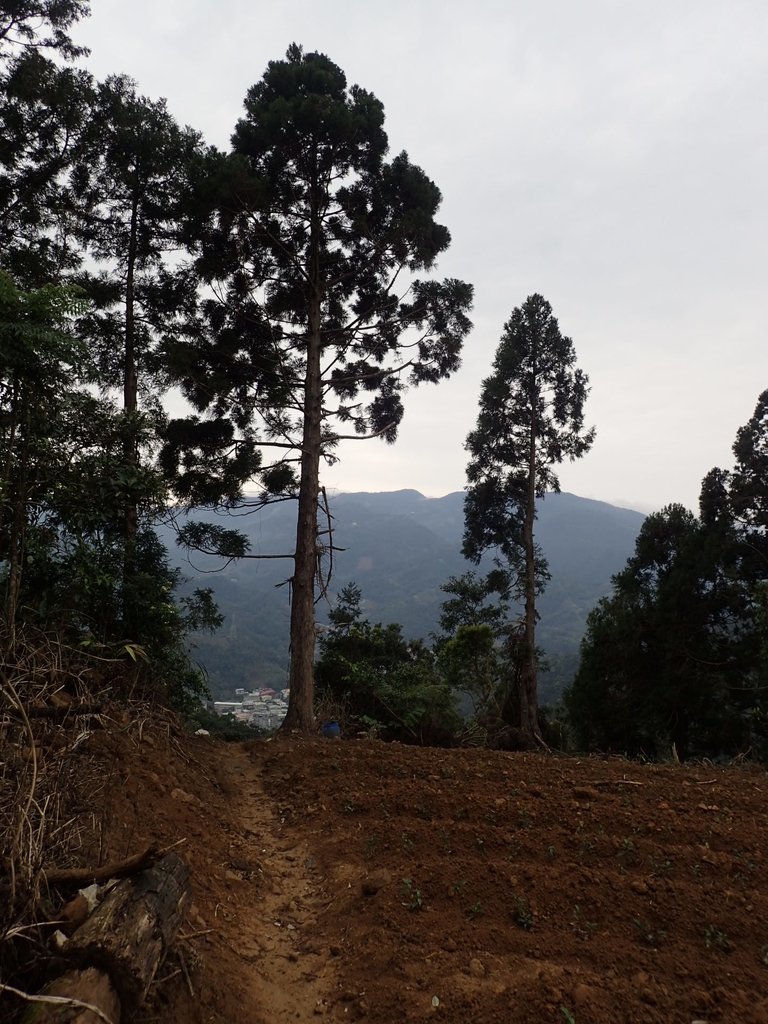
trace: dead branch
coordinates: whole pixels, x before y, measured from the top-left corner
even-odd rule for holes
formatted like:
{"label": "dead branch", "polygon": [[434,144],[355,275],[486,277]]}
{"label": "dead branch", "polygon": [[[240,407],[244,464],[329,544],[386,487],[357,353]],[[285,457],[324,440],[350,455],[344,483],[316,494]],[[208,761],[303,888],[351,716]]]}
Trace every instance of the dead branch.
{"label": "dead branch", "polygon": [[83,884],[104,881],[113,878],[120,878],[129,876],[152,866],[167,851],[159,850],[155,845],[151,845],[143,851],[119,862],[115,862],[98,867],[70,868],[48,868],[43,871],[48,885],[60,885]]}
{"label": "dead branch", "polygon": [[188,989],[191,998],[194,999],[195,995],[187,965],[181,949],[177,949],[176,952]]}

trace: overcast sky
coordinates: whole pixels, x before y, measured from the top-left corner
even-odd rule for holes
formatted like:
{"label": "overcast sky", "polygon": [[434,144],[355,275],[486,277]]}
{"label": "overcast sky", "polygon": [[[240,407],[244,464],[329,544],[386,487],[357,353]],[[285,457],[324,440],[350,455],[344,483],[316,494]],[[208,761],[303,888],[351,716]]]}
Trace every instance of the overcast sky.
{"label": "overcast sky", "polygon": [[437,271],[475,285],[474,329],[467,342],[461,371],[450,381],[409,392],[401,436],[394,448],[377,441],[348,443],[325,483],[346,490],[412,487],[435,497],[465,486],[464,439],[476,421],[478,395],[510,311],[534,291],[547,297],[592,384],[586,419],[597,426],[597,441],[587,457],[560,470],[562,489],[647,511],[677,500],[695,509],[701,478],[713,465],[730,466],[735,431],[752,415],[759,393],[768,387],[768,134],[768,4],[763,0],[434,0],[256,2],[252,0],[92,0],[93,16],[75,29],[76,38],[92,48],[89,66],[98,75],[127,72],[150,98],[165,97],[173,114],[225,148],[248,89],[293,41],[326,54],[383,103],[392,154],[404,149],[438,184],[444,196],[440,217],[454,238]]}

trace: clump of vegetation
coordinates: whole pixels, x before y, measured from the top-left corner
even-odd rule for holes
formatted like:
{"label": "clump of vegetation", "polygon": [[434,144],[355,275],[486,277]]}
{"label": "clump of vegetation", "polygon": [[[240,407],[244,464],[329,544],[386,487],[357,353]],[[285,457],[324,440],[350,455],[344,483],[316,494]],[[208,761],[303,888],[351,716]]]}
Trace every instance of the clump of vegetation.
{"label": "clump of vegetation", "polygon": [[193,708],[186,719],[187,727],[191,733],[201,729],[206,730],[213,738],[222,740],[226,742],[236,742],[256,739],[265,735],[264,731],[248,724],[237,720],[232,713],[221,715],[208,709],[203,704],[199,704]]}
{"label": "clump of vegetation", "polygon": [[589,616],[578,673],[564,700],[580,749],[610,749],[653,758],[730,757],[747,753],[763,758],[768,752],[768,693],[764,685],[768,663],[768,492],[765,449],[768,444],[768,392],[763,392],[752,419],[739,431],[733,451],[737,461],[732,471],[713,469],[703,480],[698,517],[680,505],[671,505],[645,519],[629,562],[613,579],[613,591]]}
{"label": "clump of vegetation", "polygon": [[386,739],[421,744],[451,744],[458,733],[461,725],[451,688],[438,672],[432,652],[423,644],[405,640],[398,625],[371,624],[362,614],[360,588],[354,583],[342,588],[336,607],[330,612],[331,626],[320,638],[320,657],[315,670],[317,690],[322,707],[342,706],[347,730],[353,725]]}

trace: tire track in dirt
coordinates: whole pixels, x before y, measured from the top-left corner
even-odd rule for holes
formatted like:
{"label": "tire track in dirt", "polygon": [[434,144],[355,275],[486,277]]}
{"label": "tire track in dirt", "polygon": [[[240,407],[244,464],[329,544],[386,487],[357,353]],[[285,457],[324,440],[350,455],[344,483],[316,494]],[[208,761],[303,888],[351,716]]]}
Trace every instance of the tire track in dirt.
{"label": "tire track in dirt", "polygon": [[333,990],[335,981],[332,963],[318,942],[315,931],[318,914],[327,904],[321,878],[305,843],[288,837],[274,803],[264,788],[258,763],[249,747],[231,744],[219,770],[228,792],[232,824],[236,833],[233,848],[240,851],[241,861],[235,852],[229,871],[236,877],[258,862],[260,883],[250,905],[239,904],[237,918],[238,930],[233,947],[246,966],[247,985],[253,1004],[243,1007],[245,1020],[283,1024],[315,1020],[326,1011],[328,994]]}

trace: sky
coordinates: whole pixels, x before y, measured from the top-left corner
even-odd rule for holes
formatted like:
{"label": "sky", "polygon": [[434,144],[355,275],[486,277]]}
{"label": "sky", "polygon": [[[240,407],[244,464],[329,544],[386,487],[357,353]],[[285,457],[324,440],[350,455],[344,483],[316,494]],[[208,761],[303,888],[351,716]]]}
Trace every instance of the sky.
{"label": "sky", "polygon": [[431,497],[465,487],[465,438],[476,423],[478,397],[511,310],[536,291],[547,297],[591,384],[585,419],[598,430],[594,447],[584,458],[559,469],[562,490],[648,512],[675,501],[695,509],[702,477],[711,467],[732,465],[731,444],[768,384],[768,4],[763,0],[447,0],[332,0],[283,3],[247,0],[92,0],[93,13],[73,34],[93,51],[87,62],[94,74],[129,73],[145,96],[166,98],[171,113],[225,149],[248,89],[293,41],[325,54],[384,103],[391,155],[403,150],[434,179],[444,197],[438,219],[451,230],[452,245],[439,261],[436,274],[467,280],[475,285],[474,328],[465,345],[462,368],[450,381],[408,392],[404,423],[394,447],[375,440],[343,443],[338,464],[323,474],[326,485],[345,491],[414,488]]}

